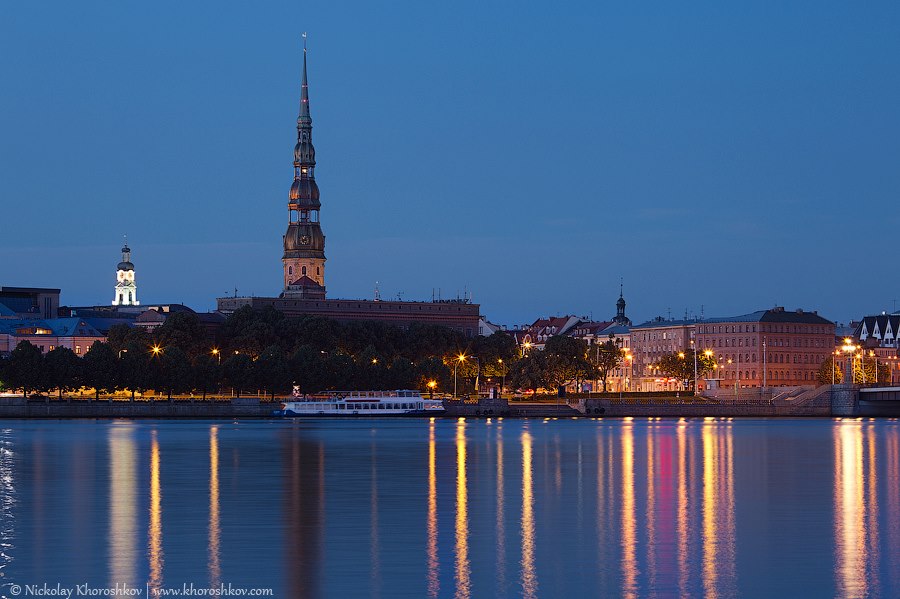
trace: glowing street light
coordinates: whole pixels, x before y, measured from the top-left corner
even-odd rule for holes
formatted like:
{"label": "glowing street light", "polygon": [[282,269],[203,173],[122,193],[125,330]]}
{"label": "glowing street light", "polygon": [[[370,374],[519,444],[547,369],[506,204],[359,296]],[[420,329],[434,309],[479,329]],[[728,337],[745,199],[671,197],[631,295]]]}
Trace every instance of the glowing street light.
{"label": "glowing street light", "polygon": [[433,396],[434,390],[437,384],[435,380],[432,380],[428,381],[427,385],[429,389],[429,399],[433,399]]}
{"label": "glowing street light", "polygon": [[154,356],[158,356],[162,351],[162,348],[158,345],[155,345],[151,346],[151,352]]}
{"label": "glowing street light", "polygon": [[210,353],[216,357],[219,365],[221,364],[221,353],[219,349],[217,348],[213,348]]}

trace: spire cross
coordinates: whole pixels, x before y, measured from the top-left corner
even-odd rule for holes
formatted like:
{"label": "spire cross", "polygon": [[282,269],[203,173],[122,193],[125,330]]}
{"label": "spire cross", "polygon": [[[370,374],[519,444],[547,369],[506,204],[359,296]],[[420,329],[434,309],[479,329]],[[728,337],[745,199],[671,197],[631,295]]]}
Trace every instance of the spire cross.
{"label": "spire cross", "polygon": [[304,54],[307,50],[307,33],[305,32],[302,33],[303,44]]}

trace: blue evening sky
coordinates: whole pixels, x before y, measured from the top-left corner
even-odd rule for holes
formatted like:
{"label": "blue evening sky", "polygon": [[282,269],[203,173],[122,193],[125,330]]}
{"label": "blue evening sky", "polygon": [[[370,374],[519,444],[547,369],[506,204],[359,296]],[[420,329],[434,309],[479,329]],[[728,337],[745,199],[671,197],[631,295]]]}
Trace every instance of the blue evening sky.
{"label": "blue evening sky", "polygon": [[181,302],[206,311],[226,292],[274,296],[281,288],[281,237],[286,227],[301,66],[301,32],[308,31],[310,92],[327,258],[326,283],[330,297],[371,297],[377,280],[383,296],[430,300],[435,288],[447,299],[468,290],[491,321],[509,324],[528,322],[539,316],[572,313],[602,319],[613,315],[621,276],[630,315],[637,321],[668,314],[734,315],[778,305],[813,309],[838,322],[894,307],[900,289],[895,271],[900,183],[900,10],[899,2],[495,2],[8,2],[0,5],[0,284],[61,287],[65,304],[109,304],[123,233],[128,233],[142,301]]}

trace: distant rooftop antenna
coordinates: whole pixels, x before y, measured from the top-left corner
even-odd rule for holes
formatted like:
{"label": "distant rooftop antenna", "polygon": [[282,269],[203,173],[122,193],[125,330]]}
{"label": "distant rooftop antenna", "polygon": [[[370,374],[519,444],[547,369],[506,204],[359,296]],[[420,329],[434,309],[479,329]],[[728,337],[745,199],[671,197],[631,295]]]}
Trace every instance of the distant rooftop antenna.
{"label": "distant rooftop antenna", "polygon": [[[375,282],[374,293],[374,300],[376,301],[380,301],[381,299],[378,280]],[[304,36],[305,38],[305,33]]]}
{"label": "distant rooftop antenna", "polygon": [[700,317],[700,321],[704,319],[704,305],[701,305]]}
{"label": "distant rooftop antenna", "polygon": [[668,320],[670,321],[672,320],[671,313],[671,307],[667,308]]}

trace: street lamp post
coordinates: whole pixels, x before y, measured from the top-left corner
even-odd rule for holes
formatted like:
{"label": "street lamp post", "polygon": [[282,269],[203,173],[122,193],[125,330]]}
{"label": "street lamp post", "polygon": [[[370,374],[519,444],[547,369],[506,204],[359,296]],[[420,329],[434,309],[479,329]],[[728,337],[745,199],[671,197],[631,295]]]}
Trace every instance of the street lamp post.
{"label": "street lamp post", "polygon": [[221,365],[221,353],[219,349],[215,348],[214,347],[211,351],[212,355],[216,356],[218,364],[219,365]]}
{"label": "street lamp post", "polygon": [[844,339],[844,344],[841,348],[847,357],[847,369],[844,376],[844,384],[853,384],[853,372],[852,363],[853,355],[857,348],[852,342],[851,338],[848,337]]}
{"label": "street lamp post", "polygon": [[498,399],[502,398],[503,391],[505,386],[505,367],[503,363],[503,358],[498,358],[498,363],[500,364],[501,374],[501,381],[500,396]]}
{"label": "street lamp post", "polygon": [[698,371],[697,353],[693,338],[691,341],[691,347],[693,355],[694,367],[694,381],[693,390],[695,396],[697,393]]}
{"label": "street lamp post", "polygon": [[454,391],[453,398],[456,399],[457,397],[457,372],[459,364],[465,361],[466,357],[464,354],[460,354],[457,358],[456,363],[454,367]]}
{"label": "street lamp post", "polygon": [[480,400],[480,382],[479,384],[480,376],[480,361],[477,356],[473,356],[473,358],[476,362],[477,368],[476,372],[475,385],[476,398]]}

